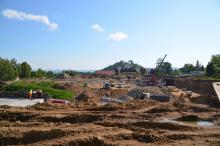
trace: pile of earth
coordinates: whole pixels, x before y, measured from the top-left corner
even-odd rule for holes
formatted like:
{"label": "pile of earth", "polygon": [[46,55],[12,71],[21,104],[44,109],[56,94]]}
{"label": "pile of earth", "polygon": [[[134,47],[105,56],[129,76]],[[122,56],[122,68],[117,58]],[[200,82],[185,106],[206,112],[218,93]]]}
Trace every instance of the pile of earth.
{"label": "pile of earth", "polygon": [[48,110],[63,109],[67,109],[70,107],[63,104],[59,104],[46,102],[43,103],[38,103],[32,106],[28,107],[26,107],[26,109],[30,109],[41,110]]}
{"label": "pile of earth", "polygon": [[101,97],[105,96],[114,98],[122,95],[126,95],[128,92],[128,90],[126,89],[108,89],[110,90],[102,89],[96,89],[98,90],[94,90],[94,94],[95,93],[97,97]]}
{"label": "pile of earth", "polygon": [[75,100],[81,102],[82,101],[86,102],[87,100],[88,102],[91,97],[89,96],[84,92],[85,93],[82,93],[75,97]]}
{"label": "pile of earth", "polygon": [[133,98],[125,94],[126,95],[121,95],[115,98],[119,100],[120,100],[124,102],[129,102],[127,101],[133,100]]}
{"label": "pile of earth", "polygon": [[95,100],[95,96],[96,97],[92,90],[88,89],[85,89],[85,90],[76,96],[75,99],[76,101],[80,101],[84,102],[91,101]]}
{"label": "pile of earth", "polygon": [[168,96],[169,96],[169,93],[165,91],[166,90],[155,86],[148,86],[146,87],[139,87],[135,88],[128,92],[128,95],[134,98],[134,99],[138,98],[139,94],[140,94],[144,93],[142,92],[149,93],[152,95]]}

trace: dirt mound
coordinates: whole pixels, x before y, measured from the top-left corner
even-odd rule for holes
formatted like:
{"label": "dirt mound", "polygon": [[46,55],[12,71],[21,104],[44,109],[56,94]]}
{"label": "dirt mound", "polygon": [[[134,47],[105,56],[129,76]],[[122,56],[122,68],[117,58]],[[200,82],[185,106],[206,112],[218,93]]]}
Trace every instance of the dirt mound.
{"label": "dirt mound", "polygon": [[126,109],[137,110],[135,109],[149,108],[156,105],[160,105],[161,103],[157,101],[149,99],[150,100],[130,100],[129,102],[125,103]]}
{"label": "dirt mound", "polygon": [[104,141],[104,140],[98,137],[91,137],[89,138],[80,139],[73,141],[70,142],[66,145],[77,146],[87,146],[85,145],[92,146],[113,146],[109,144],[106,144]]}
{"label": "dirt mound", "polygon": [[124,106],[112,103],[110,104],[109,102],[108,104],[104,105],[91,108],[85,109],[88,111],[115,111],[125,109],[125,107]]}
{"label": "dirt mound", "polygon": [[111,97],[115,97],[123,95],[125,95],[129,92],[128,91],[127,89],[112,89],[114,90],[110,90],[109,93]]}
{"label": "dirt mound", "polygon": [[121,122],[114,122],[100,121],[102,122],[97,122],[95,123],[103,126],[112,127],[117,127],[124,128],[137,131],[137,130],[150,129],[148,130],[157,129],[165,130],[178,131],[194,131],[199,129],[197,127],[193,127],[184,125],[176,124],[178,123],[161,122],[144,121],[132,122],[125,123]]}
{"label": "dirt mound", "polygon": [[67,133],[59,129],[53,129],[49,131],[38,131],[34,130],[24,133],[22,136],[18,137],[20,136],[16,137],[15,136],[11,137],[8,137],[0,136],[0,145],[12,145],[23,144],[25,145],[37,142],[44,140],[48,140],[53,139],[55,138],[64,136]]}
{"label": "dirt mound", "polygon": [[58,104],[54,103],[45,102],[43,103],[38,103],[30,107],[25,108],[28,109],[42,110],[48,110],[63,109],[68,109],[68,106],[62,104]]}
{"label": "dirt mound", "polygon": [[133,100],[133,98],[127,95],[121,95],[115,98],[124,102],[129,102],[127,101]]}
{"label": "dirt mound", "polygon": [[163,108],[158,107],[157,108],[153,108],[145,112],[148,113],[161,113],[172,112],[177,111],[175,109],[165,108],[161,107]]}
{"label": "dirt mound", "polygon": [[128,89],[107,89],[109,90],[103,89],[97,89],[99,90],[94,90],[94,92],[97,97],[101,97],[106,96],[114,98],[122,95],[126,95],[128,93]]}
{"label": "dirt mound", "polygon": [[36,114],[25,113],[15,112],[4,112],[0,114],[0,121],[3,120],[12,121],[10,122],[21,121],[28,121],[32,119],[38,115]]}
{"label": "dirt mound", "polygon": [[147,122],[138,122],[132,123],[133,126],[144,127],[142,128],[151,129],[162,129],[166,130],[179,131],[187,131],[196,130],[197,128],[189,126],[181,125],[174,123],[168,123],[162,122],[164,123],[158,122],[151,122],[145,121]]}
{"label": "dirt mound", "polygon": [[193,122],[194,121],[198,121],[200,118],[196,115],[186,115],[184,116],[183,116],[179,118],[176,119],[179,121],[189,121]]}
{"label": "dirt mound", "polygon": [[82,93],[74,98],[76,99],[74,100],[81,102],[85,102],[90,101],[88,100],[92,98],[88,96],[88,93],[87,95],[84,91],[84,93]]}
{"label": "dirt mound", "polygon": [[128,95],[136,99],[137,97],[138,99],[139,94],[144,93],[142,92],[153,94],[151,95],[156,95],[167,96],[167,93],[164,93],[164,92],[161,88],[153,86],[149,86],[145,87],[142,88],[140,87],[135,88],[128,92]]}
{"label": "dirt mound", "polygon": [[94,90],[89,88],[80,87],[76,90],[74,90],[78,92],[74,92],[79,94],[75,97],[75,100],[81,102],[94,101],[98,101],[98,97],[96,95]]}
{"label": "dirt mound", "polygon": [[209,112],[216,111],[216,109],[210,108],[205,106],[199,105],[191,105],[193,106],[188,106],[189,111],[190,109],[195,112]]}
{"label": "dirt mound", "polygon": [[91,123],[95,121],[100,121],[102,120],[102,116],[101,115],[89,114],[74,114],[72,115],[60,117],[55,116],[51,117],[52,116],[45,116],[38,119],[40,119],[45,122],[49,122],[60,123],[58,122],[67,123],[73,123],[71,124],[80,123]]}

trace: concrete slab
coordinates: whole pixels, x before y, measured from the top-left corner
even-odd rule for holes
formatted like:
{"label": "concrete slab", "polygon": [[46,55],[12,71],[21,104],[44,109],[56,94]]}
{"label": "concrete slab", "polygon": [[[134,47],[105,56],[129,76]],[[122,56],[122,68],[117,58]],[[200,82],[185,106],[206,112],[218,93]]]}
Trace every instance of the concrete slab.
{"label": "concrete slab", "polygon": [[220,82],[213,82],[213,86],[218,97],[220,103]]}
{"label": "concrete slab", "polygon": [[25,107],[34,105],[38,103],[43,103],[44,101],[44,99],[31,99],[33,100],[22,98],[0,98],[0,105],[16,106],[17,107]]}

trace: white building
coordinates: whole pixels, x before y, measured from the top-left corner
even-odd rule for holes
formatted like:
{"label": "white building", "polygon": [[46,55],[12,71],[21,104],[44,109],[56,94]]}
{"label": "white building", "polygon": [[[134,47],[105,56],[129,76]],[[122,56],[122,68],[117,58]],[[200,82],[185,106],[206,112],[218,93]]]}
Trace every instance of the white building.
{"label": "white building", "polygon": [[192,71],[191,70],[190,75],[195,76],[201,76],[205,75],[205,71]]}

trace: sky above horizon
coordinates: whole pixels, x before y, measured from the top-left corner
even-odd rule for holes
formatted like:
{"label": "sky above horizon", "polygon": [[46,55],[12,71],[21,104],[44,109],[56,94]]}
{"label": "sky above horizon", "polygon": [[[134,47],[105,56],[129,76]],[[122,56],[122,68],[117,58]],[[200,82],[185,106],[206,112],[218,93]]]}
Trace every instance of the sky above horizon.
{"label": "sky above horizon", "polygon": [[25,61],[29,62],[34,69],[38,68],[49,69],[63,69],[86,70],[101,69],[105,67],[121,60],[131,60],[145,67],[154,67],[157,59],[167,54],[166,61],[171,62],[174,67],[181,67],[186,63],[191,63],[195,64],[197,59],[206,66],[212,55],[216,54],[220,54],[220,0],[66,0],[62,1],[58,0],[0,0],[0,57],[9,59],[14,58],[20,62]]}

